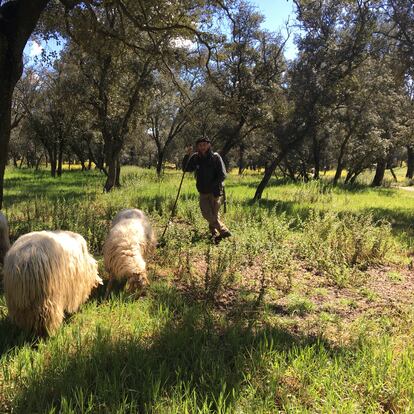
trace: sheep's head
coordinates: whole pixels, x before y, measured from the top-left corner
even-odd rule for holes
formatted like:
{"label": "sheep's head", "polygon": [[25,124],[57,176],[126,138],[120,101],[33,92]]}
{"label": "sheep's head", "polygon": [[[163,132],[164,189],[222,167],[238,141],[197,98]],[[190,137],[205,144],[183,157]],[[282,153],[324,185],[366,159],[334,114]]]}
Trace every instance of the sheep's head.
{"label": "sheep's head", "polygon": [[140,295],[144,295],[145,293],[146,288],[148,287],[149,283],[147,276],[145,272],[140,272],[142,273],[134,273],[127,281],[126,288],[126,292]]}

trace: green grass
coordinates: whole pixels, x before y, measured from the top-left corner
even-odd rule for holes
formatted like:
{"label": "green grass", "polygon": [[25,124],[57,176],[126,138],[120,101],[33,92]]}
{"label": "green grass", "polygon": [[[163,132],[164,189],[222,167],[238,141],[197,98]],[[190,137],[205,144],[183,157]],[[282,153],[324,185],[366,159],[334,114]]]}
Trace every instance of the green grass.
{"label": "green grass", "polygon": [[[215,246],[208,243],[207,227],[201,216],[193,178],[186,177],[176,215],[166,234],[166,243],[149,264],[151,284],[147,297],[135,300],[121,293],[105,301],[99,291],[76,314],[67,319],[56,336],[38,341],[26,336],[8,322],[4,298],[0,295],[0,412],[33,413],[367,413],[408,413],[414,411],[414,337],[409,262],[412,251],[412,225],[414,217],[414,194],[393,188],[372,189],[363,185],[331,187],[327,182],[291,183],[275,179],[259,204],[250,204],[260,176],[250,174],[240,177],[231,175],[227,181],[228,211],[223,218],[235,236]],[[97,172],[65,171],[61,178],[51,179],[46,171],[8,169],[6,178],[5,211],[9,219],[12,240],[29,231],[60,228],[76,231],[85,237],[102,270],[102,246],[111,219],[120,208],[139,207],[148,213],[159,235],[162,231],[173,205],[181,174],[170,170],[159,180],[153,171],[126,166],[123,170],[123,187],[109,194],[102,194],[103,176]]]}

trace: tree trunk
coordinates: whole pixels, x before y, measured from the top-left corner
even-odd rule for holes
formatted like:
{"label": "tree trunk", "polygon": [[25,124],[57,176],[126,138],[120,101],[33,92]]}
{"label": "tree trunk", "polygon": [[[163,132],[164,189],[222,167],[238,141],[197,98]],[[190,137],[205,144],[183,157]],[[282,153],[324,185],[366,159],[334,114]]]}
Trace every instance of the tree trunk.
{"label": "tree trunk", "polygon": [[389,169],[392,175],[395,182],[398,182],[398,179],[393,169],[393,168],[390,167]]}
{"label": "tree trunk", "polygon": [[0,209],[2,208],[3,202],[4,180],[5,168],[7,163],[11,126],[11,115],[12,97],[13,91],[17,82],[21,76],[23,68],[22,57],[24,48],[30,36],[34,29],[42,11],[46,6],[49,0],[33,0],[31,1],[21,1],[3,4],[0,9],[7,5],[13,8],[7,18],[2,17],[2,31],[0,34],[0,145]]}
{"label": "tree trunk", "polygon": [[239,148],[239,158],[238,165],[239,169],[238,171],[238,175],[242,175],[244,168],[244,156],[245,150],[244,145],[240,145]]}
{"label": "tree trunk", "polygon": [[296,177],[294,169],[293,169],[288,160],[285,160],[284,163],[288,172],[288,175],[291,180],[296,181]]}
{"label": "tree trunk", "polygon": [[39,157],[38,158],[36,162],[35,170],[38,171],[40,166],[40,165],[43,155],[42,155]]}
{"label": "tree trunk", "polygon": [[[4,66],[0,64],[0,139],[0,209],[2,208],[3,202],[4,180],[5,169],[8,158],[8,151],[11,127],[11,114],[12,92],[14,85],[8,78],[8,74],[4,73],[8,70],[1,67]],[[0,63],[3,57],[0,56]],[[1,39],[0,41],[0,49],[1,47]],[[1,55],[1,48],[0,53]]]}
{"label": "tree trunk", "polygon": [[337,185],[338,182],[342,175],[343,167],[342,162],[338,160],[338,164],[337,166],[335,175],[333,180],[333,184],[336,185]]}
{"label": "tree trunk", "polygon": [[63,168],[63,149],[64,145],[61,139],[59,140],[58,149],[58,158],[57,173],[58,177],[61,177]]}
{"label": "tree trunk", "polygon": [[362,170],[354,172],[352,178],[350,180],[350,184],[354,184],[355,183],[357,178],[362,172]]}
{"label": "tree trunk", "polygon": [[156,168],[157,176],[160,177],[162,172],[163,163],[164,157],[164,152],[160,149],[158,149],[157,152],[157,163]]}
{"label": "tree trunk", "polygon": [[263,177],[257,188],[254,196],[253,201],[257,201],[261,199],[264,190],[270,180],[271,177],[273,173],[286,154],[282,152],[265,170]]}
{"label": "tree trunk", "polygon": [[349,183],[351,178],[352,178],[353,172],[351,169],[350,172],[349,170],[345,179],[344,183],[347,184]]}
{"label": "tree trunk", "polygon": [[344,166],[343,163],[343,159],[345,155],[345,151],[347,143],[349,140],[352,134],[348,134],[344,141],[342,143],[340,148],[340,152],[338,158],[337,167],[334,179],[333,180],[333,184],[336,185],[338,181],[341,177]]}
{"label": "tree trunk", "polygon": [[377,187],[381,186],[383,181],[387,163],[386,160],[381,160],[377,162],[376,172],[373,180],[371,184],[372,187]]}
{"label": "tree trunk", "polygon": [[104,192],[108,192],[112,190],[115,186],[116,178],[116,172],[117,170],[116,165],[116,161],[114,160],[108,160],[107,167],[108,174],[104,187]]}
{"label": "tree trunk", "polygon": [[56,177],[57,163],[57,161],[55,157],[51,157],[50,160],[51,175],[54,179]]}
{"label": "tree trunk", "polygon": [[49,149],[48,149],[50,165],[50,169],[51,175],[53,178],[56,177],[57,163],[57,155],[56,146],[54,145]]}
{"label": "tree trunk", "polygon": [[114,150],[107,153],[106,157],[107,171],[108,175],[104,187],[104,192],[109,192],[115,187],[120,185],[119,179],[120,169],[119,159],[120,149],[118,150]]}
{"label": "tree trunk", "polygon": [[407,146],[407,168],[406,177],[410,179],[412,179],[414,175],[414,151],[413,147],[409,146]]}
{"label": "tree trunk", "polygon": [[120,180],[120,173],[121,169],[120,158],[118,155],[116,163],[116,172],[115,187],[119,188],[121,187]]}
{"label": "tree trunk", "polygon": [[281,161],[286,157],[288,153],[302,143],[306,136],[310,133],[308,132],[314,130],[313,119],[314,121],[313,113],[313,109],[306,114],[309,118],[307,122],[302,130],[297,130],[295,125],[291,125],[286,128],[284,133],[285,137],[294,136],[296,137],[290,142],[285,144],[280,153],[265,170],[264,175],[256,190],[253,200],[255,202],[261,199],[262,194],[270,179],[275,170]]}
{"label": "tree trunk", "polygon": [[319,179],[320,175],[320,155],[321,151],[320,144],[319,140],[314,136],[313,139],[313,145],[314,165],[314,171],[313,178],[315,179]]}

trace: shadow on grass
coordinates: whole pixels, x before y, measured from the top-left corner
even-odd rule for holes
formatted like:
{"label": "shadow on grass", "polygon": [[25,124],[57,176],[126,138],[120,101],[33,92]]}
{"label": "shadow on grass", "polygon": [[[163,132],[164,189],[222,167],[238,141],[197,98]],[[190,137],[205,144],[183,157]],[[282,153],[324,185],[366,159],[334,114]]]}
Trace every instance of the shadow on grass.
{"label": "shadow on grass", "polygon": [[[313,180],[311,179],[307,182],[299,180],[295,181],[289,178],[277,177],[272,177],[266,187],[265,191],[271,187],[291,185],[300,186],[312,185],[312,183],[318,183],[322,186],[351,193],[359,193],[377,190],[388,195],[395,194],[396,189],[382,187],[374,188],[368,185],[360,183],[348,183],[346,184],[342,181],[333,186],[331,179],[321,178],[318,180]],[[226,181],[226,188],[239,187],[257,188],[260,182],[261,176],[255,180],[243,181],[243,178],[236,180],[230,180]]]}
{"label": "shadow on grass", "polygon": [[[46,196],[53,199],[60,198],[81,199],[85,197],[84,186],[94,185],[104,180],[104,175],[100,176],[98,172],[86,171],[83,172],[78,170],[64,172],[61,177],[52,178],[48,172],[44,171],[22,170],[18,170],[18,176],[5,177],[5,196],[4,198],[6,207],[10,207],[17,203],[27,201],[29,196]],[[18,194],[10,193],[8,190],[12,191],[16,188],[20,190]]]}
{"label": "shadow on grass", "polygon": [[[77,346],[72,356],[53,351],[39,374],[27,379],[24,387],[13,402],[15,412],[45,412],[53,408],[60,413],[65,407],[65,412],[138,412],[161,412],[165,409],[175,407],[175,412],[227,412],[247,384],[247,379],[251,372],[260,368],[262,360],[271,353],[281,354],[311,346],[318,340],[310,337],[294,337],[284,330],[272,328],[265,328],[255,331],[240,324],[219,324],[207,308],[200,305],[189,306],[176,292],[167,289],[156,293],[152,308],[153,316],[159,315],[159,308],[168,309],[169,319],[151,339],[142,337],[112,338],[109,328],[97,327],[93,338],[83,340],[83,346]],[[325,351],[336,353],[327,344],[323,344]]]}
{"label": "shadow on grass", "polygon": [[0,358],[9,352],[14,349],[18,349],[26,345],[31,346],[35,346],[38,341],[38,338],[36,338],[23,332],[9,321],[9,320],[5,315],[0,321]]}
{"label": "shadow on grass", "polygon": [[408,210],[395,209],[379,207],[374,207],[363,210],[364,213],[371,213],[375,220],[385,220],[391,223],[392,231],[393,229],[394,234],[399,235],[404,234],[409,237],[414,237],[414,211]]}
{"label": "shadow on grass", "polygon": [[[260,182],[262,177],[258,176],[253,182],[250,176],[246,176],[246,181],[243,176],[237,179],[227,180],[225,184],[226,190],[227,188],[240,187],[257,188]],[[281,186],[291,184],[297,184],[299,183],[287,178],[282,178],[273,177],[269,181],[266,188],[269,188],[273,186]]]}
{"label": "shadow on grass", "polygon": [[241,201],[241,205],[252,207],[257,207],[263,209],[279,214],[285,213],[288,218],[297,219],[299,216],[302,220],[308,218],[311,211],[313,210],[311,206],[307,205],[302,205],[298,202],[275,199],[262,199],[254,203],[252,200]]}
{"label": "shadow on grass", "polygon": [[[359,215],[364,214],[372,214],[375,221],[384,220],[388,221],[391,225],[393,233],[398,236],[404,234],[409,237],[414,237],[414,211],[379,207],[371,207],[355,212],[351,212],[351,214]],[[256,206],[278,214],[284,213],[289,218],[294,220],[299,217],[300,219],[305,220],[309,217],[310,213],[313,209],[311,205],[304,205],[297,202],[274,199],[271,200],[263,199],[258,202],[246,201],[241,203],[252,207]],[[341,217],[348,212],[339,211],[337,216]],[[395,196],[395,190],[389,190],[394,193],[386,194]]]}

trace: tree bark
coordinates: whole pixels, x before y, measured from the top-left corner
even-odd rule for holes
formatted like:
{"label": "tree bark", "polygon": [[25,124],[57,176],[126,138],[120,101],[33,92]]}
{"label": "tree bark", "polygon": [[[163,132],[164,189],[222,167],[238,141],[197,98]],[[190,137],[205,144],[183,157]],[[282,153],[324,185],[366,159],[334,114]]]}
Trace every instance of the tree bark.
{"label": "tree bark", "polygon": [[36,161],[36,163],[35,170],[38,171],[40,166],[40,165],[43,155],[41,155]]}
{"label": "tree bark", "polygon": [[120,186],[119,177],[120,171],[119,156],[121,148],[117,149],[114,149],[108,152],[106,156],[107,170],[108,175],[104,187],[104,192],[109,192],[115,187]]}
{"label": "tree bark", "polygon": [[120,158],[118,155],[116,162],[116,173],[115,186],[116,188],[120,188],[121,187],[120,178],[121,166],[120,162]]}
{"label": "tree bark", "polygon": [[164,153],[162,150],[158,150],[157,153],[157,163],[156,168],[157,176],[159,177],[161,176],[163,163],[164,157]]}
{"label": "tree bark", "polygon": [[346,184],[348,184],[353,175],[353,171],[351,170],[349,171],[348,172],[344,182]]}
{"label": "tree bark", "polygon": [[389,169],[392,175],[395,182],[398,182],[398,179],[393,169],[393,168],[390,167]]}
{"label": "tree bark", "polygon": [[62,139],[60,139],[59,142],[58,155],[57,172],[57,176],[60,177],[61,177],[63,168],[63,147],[64,145]]}
{"label": "tree bark", "polygon": [[336,172],[333,181],[333,183],[335,186],[341,177],[344,166],[343,163],[343,159],[345,155],[346,146],[351,136],[349,133],[342,143],[340,148],[340,152],[338,157],[337,166]]}
{"label": "tree bark", "polygon": [[406,178],[412,179],[414,175],[414,148],[410,146],[407,146],[407,167]]}
{"label": "tree bark", "polygon": [[241,144],[239,147],[239,158],[238,165],[239,169],[238,171],[238,175],[242,175],[244,168],[244,157],[245,149],[244,145]]}
{"label": "tree bark", "polygon": [[12,90],[13,89],[12,82],[5,80],[4,71],[0,63],[0,79],[3,79],[0,83],[0,209],[2,208],[3,202],[4,180],[5,169],[8,158],[8,151],[10,136],[11,112]]}
{"label": "tree bark", "polygon": [[276,168],[286,155],[288,151],[284,151],[274,160],[272,162],[265,170],[263,177],[257,188],[254,196],[253,201],[257,201],[261,199],[262,195],[263,192]]}
{"label": "tree bark", "polygon": [[0,34],[0,139],[0,210],[3,204],[4,180],[5,168],[7,163],[11,126],[11,117],[12,97],[13,91],[17,82],[21,76],[23,68],[22,57],[24,48],[28,40],[36,25],[41,13],[46,6],[49,0],[20,0],[14,3],[14,8],[12,16],[7,21],[3,18],[2,25],[2,31]]}
{"label": "tree bark", "polygon": [[313,145],[314,165],[314,171],[313,178],[315,179],[319,179],[320,177],[320,154],[321,152],[320,143],[317,137],[314,134],[313,139]]}
{"label": "tree bark", "polygon": [[386,160],[379,160],[377,163],[376,172],[373,180],[371,184],[372,187],[377,187],[381,186],[383,181],[387,163]]}
{"label": "tree bark", "polygon": [[362,172],[362,170],[358,171],[354,172],[354,173],[351,179],[350,180],[350,184],[354,184],[355,183],[357,178]]}
{"label": "tree bark", "polygon": [[338,162],[335,174],[333,181],[333,184],[336,185],[337,185],[338,182],[342,175],[343,168],[342,161],[338,160]]}
{"label": "tree bark", "polygon": [[53,156],[54,157],[50,157],[50,161],[51,175],[54,179],[56,177],[57,163],[57,161],[55,157]]}
{"label": "tree bark", "polygon": [[[281,161],[286,157],[288,153],[302,143],[305,138],[309,132],[313,127],[313,123],[309,122],[302,131],[296,131],[296,137],[291,142],[284,145],[280,153],[271,163],[265,170],[264,175],[256,190],[255,194],[253,198],[253,202],[260,200],[263,192],[275,170]],[[292,134],[286,133],[287,136],[291,136]]]}

